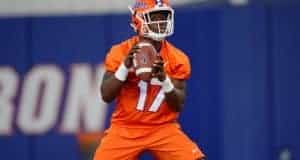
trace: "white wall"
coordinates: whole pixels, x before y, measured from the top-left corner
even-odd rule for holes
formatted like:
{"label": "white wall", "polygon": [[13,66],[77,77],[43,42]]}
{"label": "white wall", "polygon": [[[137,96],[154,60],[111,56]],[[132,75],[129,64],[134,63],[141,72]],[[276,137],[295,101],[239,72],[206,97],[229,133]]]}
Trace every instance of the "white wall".
{"label": "white wall", "polygon": [[[0,0],[0,16],[33,16],[54,15],[77,14],[83,14],[104,13],[113,13],[128,12],[127,6],[133,4],[134,0]],[[182,5],[191,3],[205,1],[209,0],[170,0],[171,5]]]}

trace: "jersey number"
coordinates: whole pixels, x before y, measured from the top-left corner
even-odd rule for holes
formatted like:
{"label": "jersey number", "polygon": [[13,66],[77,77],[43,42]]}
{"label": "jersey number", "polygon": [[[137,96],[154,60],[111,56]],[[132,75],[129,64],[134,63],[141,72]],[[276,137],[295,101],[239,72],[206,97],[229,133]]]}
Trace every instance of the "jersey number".
{"label": "jersey number", "polygon": [[[140,88],[140,93],[137,106],[137,110],[142,111],[144,111],[145,105],[146,100],[147,96],[148,83],[144,82],[145,81],[140,81],[138,84],[139,90]],[[163,101],[165,97],[165,95],[162,89],[160,89],[154,100],[148,110],[149,111],[153,112],[157,112]]]}

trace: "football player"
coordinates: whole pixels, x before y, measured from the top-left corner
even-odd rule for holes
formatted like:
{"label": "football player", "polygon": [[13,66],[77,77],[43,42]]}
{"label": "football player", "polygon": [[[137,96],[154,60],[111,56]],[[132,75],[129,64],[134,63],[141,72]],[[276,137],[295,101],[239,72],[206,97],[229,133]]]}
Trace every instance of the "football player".
{"label": "football player", "polygon": [[[112,46],[105,59],[105,66],[106,70],[101,87],[101,94],[104,101],[109,103],[116,99],[116,106],[111,118],[111,125],[105,132],[105,134],[94,155],[94,160],[134,160],[138,158],[139,154],[145,151],[150,151],[157,159],[164,160],[204,160],[205,156],[199,148],[181,129],[177,121],[180,111],[182,111],[186,93],[186,81],[189,77],[191,73],[191,68],[188,56],[165,39],[173,34],[174,22],[174,11],[170,6],[168,0],[136,0],[135,4],[130,9],[132,16],[131,25],[137,34],[119,44]],[[139,52],[139,48],[136,44],[141,41],[147,41],[153,44],[159,54],[160,58],[154,62],[152,73],[153,79],[148,82],[143,81],[137,77],[132,69],[133,65],[133,55]]]}

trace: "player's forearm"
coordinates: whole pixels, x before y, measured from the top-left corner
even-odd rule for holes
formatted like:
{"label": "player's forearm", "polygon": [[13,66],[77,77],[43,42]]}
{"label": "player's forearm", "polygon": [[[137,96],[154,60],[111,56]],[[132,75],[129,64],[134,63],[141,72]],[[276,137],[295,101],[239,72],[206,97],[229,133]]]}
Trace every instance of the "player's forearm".
{"label": "player's forearm", "polygon": [[105,72],[103,79],[103,81],[101,87],[101,91],[102,99],[106,102],[110,102],[114,100],[115,98],[119,93],[124,82],[126,81],[127,77],[129,71],[127,66],[123,63],[122,62],[116,71],[117,72],[108,72],[110,71]]}
{"label": "player's forearm", "polygon": [[116,79],[114,75],[111,73],[106,73],[104,76],[103,81],[101,85],[101,89],[100,89],[102,97],[103,100],[108,103],[113,101],[115,98],[119,93],[121,89],[123,82]]}
{"label": "player's forearm", "polygon": [[178,112],[182,111],[184,105],[185,93],[184,91],[176,88],[174,88],[171,92],[167,93],[165,93],[165,95],[166,101],[169,107],[176,112]]}
{"label": "player's forearm", "polygon": [[164,81],[162,83],[162,89],[165,93],[165,99],[168,105],[173,111],[178,112],[182,111],[185,98],[185,92],[186,84],[184,80],[175,79],[171,79],[168,77],[166,77]]}

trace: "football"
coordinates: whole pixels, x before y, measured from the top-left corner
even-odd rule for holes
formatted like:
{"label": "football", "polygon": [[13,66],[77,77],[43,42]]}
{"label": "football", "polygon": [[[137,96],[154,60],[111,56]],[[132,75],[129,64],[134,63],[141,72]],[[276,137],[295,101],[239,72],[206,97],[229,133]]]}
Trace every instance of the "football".
{"label": "football", "polygon": [[140,42],[137,44],[140,48],[140,51],[134,55],[134,59],[133,59],[135,71],[136,75],[142,80],[146,81],[150,81],[152,77],[151,73],[152,71],[152,66],[154,62],[157,57],[157,53],[154,47],[151,43],[147,42]]}

